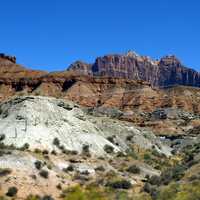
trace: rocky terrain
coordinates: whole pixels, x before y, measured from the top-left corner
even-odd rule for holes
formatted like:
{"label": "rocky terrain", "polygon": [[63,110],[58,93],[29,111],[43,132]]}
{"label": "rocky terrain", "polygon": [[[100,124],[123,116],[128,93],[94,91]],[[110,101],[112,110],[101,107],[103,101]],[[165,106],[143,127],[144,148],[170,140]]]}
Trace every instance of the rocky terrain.
{"label": "rocky terrain", "polygon": [[97,58],[94,64],[89,64],[78,61],[72,64],[68,70],[59,72],[50,72],[32,70],[17,64],[15,57],[0,54],[0,200],[11,199],[38,200],[56,199],[73,200],[112,200],[116,199],[125,200],[163,200],[167,198],[175,200],[195,200],[199,199],[200,173],[199,163],[200,159],[200,102],[199,73],[185,67],[181,63],[175,56],[167,56],[158,61],[154,61],[147,57],[140,56],[132,52],[125,55],[110,55]]}

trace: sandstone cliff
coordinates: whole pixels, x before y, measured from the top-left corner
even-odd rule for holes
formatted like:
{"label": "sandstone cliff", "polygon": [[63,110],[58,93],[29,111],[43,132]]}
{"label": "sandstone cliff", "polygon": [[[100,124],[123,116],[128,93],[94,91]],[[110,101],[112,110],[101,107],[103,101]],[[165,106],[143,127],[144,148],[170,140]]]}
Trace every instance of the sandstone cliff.
{"label": "sandstone cliff", "polygon": [[[95,62],[95,63],[91,65],[87,65],[84,63],[79,62],[78,67],[74,67],[73,70],[76,71],[83,72],[88,75],[92,73],[95,76],[102,76],[113,77],[138,80],[143,80],[148,82],[152,84],[152,86],[165,87],[176,85],[183,85],[199,87],[200,85],[200,74],[194,70],[186,67],[177,59],[174,55],[166,56],[157,61],[153,60],[146,56],[140,56],[133,52],[128,52],[127,54],[121,55],[117,54],[111,55],[107,55],[102,57],[98,57]],[[86,73],[86,69],[88,69],[88,73]],[[69,70],[72,69],[70,66]]]}

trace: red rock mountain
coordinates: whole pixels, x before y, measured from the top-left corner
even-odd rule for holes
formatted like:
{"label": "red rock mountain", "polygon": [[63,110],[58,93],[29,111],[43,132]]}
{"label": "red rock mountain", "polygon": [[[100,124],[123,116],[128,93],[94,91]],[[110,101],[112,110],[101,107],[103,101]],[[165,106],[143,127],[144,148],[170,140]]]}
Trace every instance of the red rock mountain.
{"label": "red rock mountain", "polygon": [[87,65],[84,63],[79,62],[79,67],[75,67],[71,66],[69,69],[79,70],[80,68],[86,75],[86,69],[88,69],[88,74],[92,74],[95,76],[103,76],[121,78],[137,80],[143,80],[148,82],[152,84],[153,86],[166,87],[174,85],[183,85],[199,87],[200,85],[200,74],[194,70],[186,67],[173,55],[166,56],[157,61],[151,59],[151,58],[144,56],[140,56],[133,52],[129,51],[126,55],[117,55],[119,54],[111,55],[107,55],[102,57],[98,57],[95,62],[95,63],[91,65]]}

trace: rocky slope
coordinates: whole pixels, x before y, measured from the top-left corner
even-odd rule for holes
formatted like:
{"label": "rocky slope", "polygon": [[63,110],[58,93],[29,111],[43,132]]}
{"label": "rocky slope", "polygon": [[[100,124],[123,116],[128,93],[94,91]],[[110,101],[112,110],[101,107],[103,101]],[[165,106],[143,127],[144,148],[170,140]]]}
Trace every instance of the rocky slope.
{"label": "rocky slope", "polygon": [[[155,138],[149,131],[149,141],[143,136],[143,132],[129,124],[123,123],[119,121],[115,124],[111,119],[104,117],[100,117],[96,118],[87,116],[78,106],[72,103],[47,97],[38,97],[31,96],[27,97],[21,97],[13,99],[0,105],[1,112],[0,129],[1,134],[5,135],[4,143],[8,146],[12,144],[17,147],[21,147],[28,142],[30,150],[39,149],[51,151],[53,150],[60,151],[53,143],[55,138],[61,141],[60,145],[64,146],[66,150],[81,152],[84,145],[88,145],[92,154],[101,155],[107,154],[104,150],[104,145],[110,145],[115,152],[120,151],[125,152],[128,147],[126,143],[126,137],[130,135],[137,141],[138,145],[140,145],[144,148],[150,148],[154,145],[157,149],[166,155],[170,155],[170,149],[168,149],[163,146],[163,151],[161,143],[155,139]],[[112,136],[113,134],[116,135],[117,146],[111,143],[107,138]],[[156,142],[160,143],[159,148],[156,146]]]}
{"label": "rocky slope", "polygon": [[[111,117],[105,116],[105,110],[101,109],[91,110],[77,105],[69,101],[50,97],[30,96],[24,97],[17,97],[5,102],[0,105],[0,193],[1,199],[6,199],[5,196],[9,198],[26,200],[33,199],[41,200],[48,199],[58,199],[62,200],[71,199],[79,199],[80,194],[86,196],[84,199],[90,200],[97,199],[113,200],[121,196],[120,199],[146,199],[145,196],[149,199],[165,185],[173,181],[177,181],[182,179],[184,184],[188,183],[191,179],[198,180],[198,176],[194,176],[195,172],[199,172],[199,151],[200,135],[194,130],[195,136],[193,140],[184,139],[178,138],[171,141],[169,139],[156,137],[153,132],[146,128],[137,127],[133,123],[121,121],[113,117],[120,116],[119,112],[111,110],[106,110]],[[173,111],[166,112],[167,117],[175,117]],[[155,112],[152,116],[155,120],[157,116]],[[179,115],[184,114],[181,112],[175,114]]]}
{"label": "rocky slope", "polygon": [[[18,97],[5,102],[0,105],[1,112],[0,119],[0,195],[5,194],[9,186],[14,186],[18,188],[18,197],[23,199],[30,194],[51,195],[57,199],[61,199],[60,192],[57,188],[58,183],[65,187],[82,182],[95,181],[102,179],[109,171],[113,171],[120,177],[126,177],[133,185],[140,184],[146,175],[159,175],[160,171],[155,169],[151,166],[141,160],[135,161],[134,158],[126,160],[126,165],[124,163],[124,157],[128,157],[134,148],[143,155],[143,152],[150,152],[153,148],[158,154],[162,154],[167,160],[171,155],[171,148],[154,135],[152,132],[135,126],[131,123],[121,121],[107,117],[90,115],[86,110],[71,102],[48,97],[32,96],[26,97]],[[120,167],[134,164],[139,168],[140,174],[134,175],[131,179],[128,173],[121,172]],[[98,168],[101,165],[100,171],[105,168],[99,175]]]}

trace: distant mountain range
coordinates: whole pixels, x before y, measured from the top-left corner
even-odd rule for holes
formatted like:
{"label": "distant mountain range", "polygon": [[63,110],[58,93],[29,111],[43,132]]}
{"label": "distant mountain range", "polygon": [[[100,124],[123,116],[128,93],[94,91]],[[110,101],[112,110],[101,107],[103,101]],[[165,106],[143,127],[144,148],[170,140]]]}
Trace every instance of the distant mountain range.
{"label": "distant mountain range", "polygon": [[116,54],[103,56],[104,57],[98,57],[93,64],[89,64],[79,61],[76,62],[71,65],[68,70],[72,70],[78,72],[88,75],[100,76],[113,77],[137,80],[143,80],[149,82],[152,86],[156,86],[165,87],[176,85],[182,85],[198,87],[200,86],[200,73],[192,69],[186,67],[182,64],[180,60],[173,55],[166,56],[156,61],[146,56],[140,56],[134,52],[130,51],[127,54],[121,55]]}
{"label": "distant mountain range", "polygon": [[[126,54],[120,55],[118,54],[108,55],[101,57],[97,57],[93,64],[89,64],[81,61],[77,61],[71,64],[66,71],[59,72],[59,74],[65,74],[70,71],[79,75],[84,75],[94,77],[104,77],[119,78],[133,80],[141,80],[149,83],[153,86],[158,87],[170,87],[176,85],[182,85],[189,86],[200,87],[200,73],[190,68],[185,67],[178,58],[173,55],[166,56],[158,60],[153,60],[146,56],[140,56],[134,52],[130,51]],[[47,72],[38,70],[32,70],[22,66],[16,63],[16,57],[12,56],[8,56],[4,54],[0,54],[0,79],[6,79],[13,80],[17,78],[27,79],[29,78],[36,79],[47,76],[49,77],[52,73]]]}

